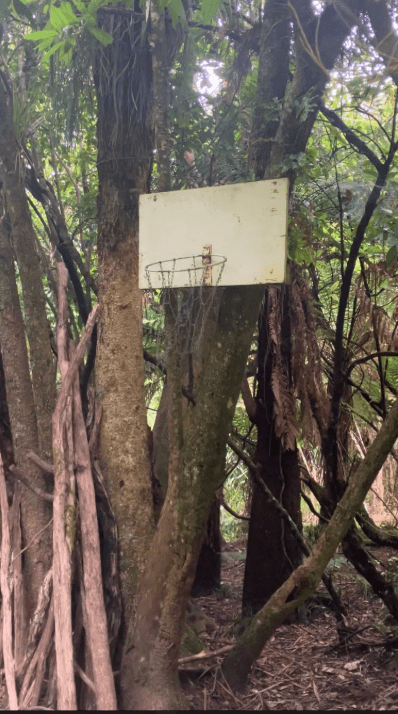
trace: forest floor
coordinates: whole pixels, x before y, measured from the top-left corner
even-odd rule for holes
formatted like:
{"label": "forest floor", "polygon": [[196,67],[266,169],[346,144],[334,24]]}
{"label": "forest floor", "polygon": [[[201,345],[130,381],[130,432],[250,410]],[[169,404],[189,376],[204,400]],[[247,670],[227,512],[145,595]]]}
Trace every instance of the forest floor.
{"label": "forest floor", "polygon": [[[331,563],[335,586],[347,608],[346,628],[339,627],[332,611],[319,605],[307,613],[308,624],[282,625],[266,645],[252,672],[245,695],[234,695],[223,678],[220,668],[224,655],[208,660],[186,664],[179,674],[183,688],[192,709],[199,710],[398,710],[398,625],[390,615],[381,600],[369,592],[369,586],[339,552]],[[227,545],[222,557],[222,581],[229,584],[230,596],[219,600],[217,595],[195,599],[195,604],[215,621],[216,628],[211,632],[200,635],[207,651],[214,651],[234,643],[234,636],[231,631],[239,621],[244,569],[244,542]],[[367,548],[386,571],[388,563],[397,569],[397,552],[386,548]],[[322,583],[317,592],[325,592]]]}
{"label": "forest floor", "polygon": [[[381,600],[373,595],[368,586],[339,551],[331,563],[334,584],[348,610],[344,629],[337,622],[332,611],[319,604],[307,611],[307,623],[301,624],[281,625],[266,645],[250,676],[246,692],[238,695],[231,691],[222,676],[220,665],[225,655],[181,665],[180,672],[182,686],[192,710],[277,710],[319,710],[350,710],[397,711],[398,704],[398,625],[388,612]],[[234,632],[239,629],[245,553],[245,542],[238,541],[226,546],[222,555],[222,582],[229,597],[222,597],[222,592],[208,597],[196,598],[194,602],[213,622],[213,630],[200,635],[206,652],[218,650],[234,643]],[[383,570],[394,574],[398,585],[398,553],[392,549],[367,546]],[[0,711],[8,708],[3,675],[0,679]],[[322,583],[317,592],[325,593]]]}

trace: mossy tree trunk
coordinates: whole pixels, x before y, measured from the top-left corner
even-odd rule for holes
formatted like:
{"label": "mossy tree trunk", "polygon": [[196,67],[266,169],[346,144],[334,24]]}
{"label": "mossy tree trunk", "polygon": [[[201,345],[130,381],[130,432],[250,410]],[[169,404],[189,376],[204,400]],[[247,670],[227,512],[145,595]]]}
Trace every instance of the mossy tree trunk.
{"label": "mossy tree trunk", "polygon": [[207,332],[208,339],[203,351],[202,368],[196,381],[195,392],[196,405],[188,407],[182,429],[181,378],[178,365],[174,366],[177,350],[173,351],[168,366],[168,375],[172,382],[172,401],[169,424],[169,441],[170,449],[168,490],[155,537],[148,555],[148,564],[141,587],[142,597],[138,599],[136,626],[129,639],[122,672],[122,706],[127,709],[183,709],[187,707],[178,686],[177,669],[179,646],[186,608],[193,581],[196,564],[210,506],[222,477],[227,439],[240,389],[263,289],[258,286],[220,289],[212,308],[212,329]]}
{"label": "mossy tree trunk", "polygon": [[[202,366],[195,384],[195,406],[189,407],[184,421],[183,440],[181,433],[181,383],[177,378],[172,401],[169,425],[174,436],[170,437],[169,482],[168,491],[155,537],[148,555],[148,563],[141,587],[135,631],[129,636],[122,671],[122,705],[127,709],[180,709],[186,706],[177,684],[177,660],[184,615],[209,508],[220,480],[225,452],[225,446],[242,380],[253,331],[264,289],[258,286],[228,288],[223,291],[214,333],[204,346]],[[304,122],[300,121],[300,100],[315,85],[317,102],[326,84],[325,72],[313,64],[302,50],[301,63],[287,108],[279,128],[283,132],[279,143],[273,144],[270,161],[264,174],[280,173],[279,163],[290,152],[295,153],[304,150],[317,113],[317,103]],[[341,39],[336,52],[336,36],[333,42],[334,59],[351,26],[333,11],[332,30]],[[314,42],[327,37],[326,29],[330,18],[323,19],[320,33],[314,15],[309,13],[315,22],[312,38]],[[275,24],[271,20],[269,29],[275,32]],[[273,62],[272,55],[268,55],[268,61]],[[301,138],[296,142],[298,130]],[[306,16],[302,23],[308,24]]]}
{"label": "mossy tree trunk", "polygon": [[[220,504],[216,498],[211,505],[203,540],[197,563],[192,591],[193,596],[207,595],[220,586],[221,568],[221,542],[220,519]],[[171,397],[170,392],[170,384],[166,382],[164,386],[156,419],[153,434],[154,446],[153,450],[154,458],[154,471],[161,487],[161,504],[155,508],[158,517],[167,492],[168,478],[169,449],[168,436],[168,412],[170,408]],[[189,380],[187,361],[186,359],[182,371],[182,384],[187,387]],[[184,398],[182,406],[183,414],[190,409],[188,401]]]}

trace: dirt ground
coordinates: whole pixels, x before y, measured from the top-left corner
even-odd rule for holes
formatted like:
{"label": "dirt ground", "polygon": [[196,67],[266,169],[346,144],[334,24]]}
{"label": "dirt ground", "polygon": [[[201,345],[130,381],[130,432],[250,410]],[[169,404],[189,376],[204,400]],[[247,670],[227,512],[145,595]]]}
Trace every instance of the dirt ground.
{"label": "dirt ground", "polygon": [[[183,665],[180,674],[183,688],[193,710],[398,710],[398,625],[389,614],[381,600],[369,592],[369,587],[340,553],[332,562],[334,584],[348,610],[345,628],[338,627],[334,613],[320,605],[307,612],[308,624],[295,624],[281,626],[267,644],[254,668],[245,695],[234,695],[223,678],[220,669],[223,657]],[[214,651],[233,643],[234,637],[231,631],[239,620],[244,567],[244,543],[233,543],[223,555],[222,581],[229,584],[229,597],[221,599],[221,594],[195,600],[199,607],[216,622],[216,630],[200,636],[207,651]],[[385,548],[369,547],[370,553],[386,568],[388,559],[397,557],[397,552]],[[324,592],[323,585],[318,592]]]}

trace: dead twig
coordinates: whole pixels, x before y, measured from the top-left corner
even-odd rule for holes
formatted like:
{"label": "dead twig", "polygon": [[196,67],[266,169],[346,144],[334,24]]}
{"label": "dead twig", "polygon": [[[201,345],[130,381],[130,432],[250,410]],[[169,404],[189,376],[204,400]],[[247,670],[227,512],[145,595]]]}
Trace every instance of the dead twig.
{"label": "dead twig", "polygon": [[93,682],[92,681],[75,661],[74,662],[74,668],[76,672],[85,684],[96,694],[96,688]]}
{"label": "dead twig", "polygon": [[203,660],[213,658],[220,655],[227,653],[233,649],[233,645],[227,645],[212,652],[202,652],[195,655],[191,655],[178,660],[178,665],[186,664],[191,662]]}
{"label": "dead twig", "polygon": [[14,563],[15,560],[19,557],[27,550],[40,534],[50,526],[53,520],[53,518],[51,518],[49,522],[33,536],[27,545],[22,549],[14,556],[13,557],[11,562]]}

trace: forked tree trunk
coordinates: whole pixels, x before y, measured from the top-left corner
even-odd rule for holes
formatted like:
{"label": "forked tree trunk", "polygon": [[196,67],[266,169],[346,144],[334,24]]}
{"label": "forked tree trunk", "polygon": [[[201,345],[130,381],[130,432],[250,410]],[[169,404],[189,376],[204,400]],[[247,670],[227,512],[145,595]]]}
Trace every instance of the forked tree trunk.
{"label": "forked tree trunk", "polygon": [[[203,540],[196,568],[194,581],[191,594],[195,597],[209,594],[220,586],[221,568],[221,542],[220,519],[220,506],[216,498],[211,505]],[[164,385],[153,433],[154,472],[161,485],[161,504],[155,505],[155,514],[158,519],[167,491],[169,454],[167,414],[170,407],[170,391],[168,383]],[[183,411],[190,408],[186,400],[183,404]],[[184,371],[185,376],[184,385],[188,384],[188,377]]]}
{"label": "forked tree trunk", "polygon": [[181,384],[179,366],[173,364],[177,356],[174,352],[168,366],[168,376],[172,381],[172,403],[170,411],[170,459],[168,491],[153,543],[148,555],[148,564],[140,590],[135,630],[129,638],[122,670],[122,706],[127,709],[182,709],[187,707],[178,685],[177,666],[180,639],[188,600],[193,580],[195,567],[210,506],[223,472],[226,444],[242,380],[257,315],[263,291],[261,286],[220,289],[219,308],[212,307],[213,329],[208,332],[207,343],[203,351],[203,366],[196,383],[195,392],[196,406],[191,406],[185,416],[182,434]]}

